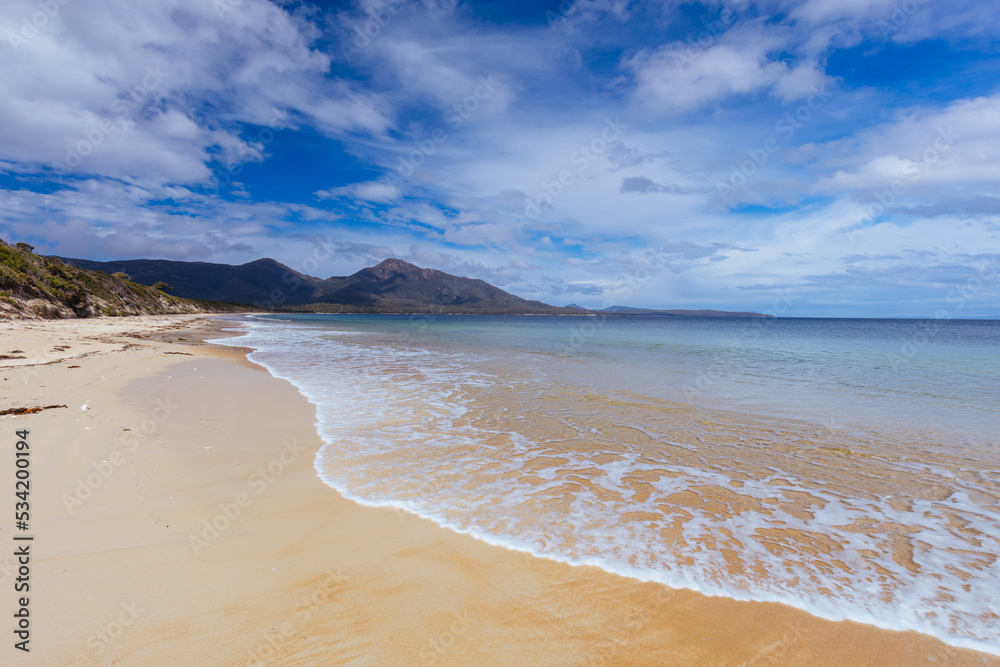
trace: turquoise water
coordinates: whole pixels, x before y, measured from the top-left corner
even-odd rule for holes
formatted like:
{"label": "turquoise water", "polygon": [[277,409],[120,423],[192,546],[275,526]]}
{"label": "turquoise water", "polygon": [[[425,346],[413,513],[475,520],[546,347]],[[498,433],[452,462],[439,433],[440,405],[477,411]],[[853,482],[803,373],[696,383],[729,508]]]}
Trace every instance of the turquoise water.
{"label": "turquoise water", "polygon": [[325,443],[315,462],[321,479],[358,502],[399,507],[480,539],[565,562],[593,564],[618,574],[730,597],[785,602],[821,616],[930,633],[951,643],[1000,654],[1000,576],[996,563],[1000,548],[1000,463],[995,434],[1000,421],[1000,322],[889,320],[297,315],[253,318],[247,335],[231,342],[255,348],[251,358],[291,381],[317,406],[318,430]]}
{"label": "turquoise water", "polygon": [[734,319],[639,317],[598,318],[455,316],[339,316],[305,315],[282,319],[315,326],[328,326],[377,334],[389,344],[406,344],[434,349],[479,349],[488,354],[507,350],[564,357],[563,371],[579,373],[577,381],[640,388],[651,396],[700,405],[814,419],[825,424],[880,424],[892,428],[914,427],[948,431],[990,447],[1000,419],[1000,321],[954,320],[789,319]]}

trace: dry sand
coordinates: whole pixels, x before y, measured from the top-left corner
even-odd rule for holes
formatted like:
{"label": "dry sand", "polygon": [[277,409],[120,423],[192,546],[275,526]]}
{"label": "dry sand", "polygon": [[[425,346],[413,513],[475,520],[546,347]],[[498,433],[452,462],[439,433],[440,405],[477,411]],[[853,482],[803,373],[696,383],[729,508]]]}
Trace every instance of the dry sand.
{"label": "dry sand", "polygon": [[[312,460],[319,445],[313,408],[289,383],[273,378],[234,350],[196,343],[225,321],[178,316],[78,321],[0,323],[0,354],[24,359],[0,359],[0,409],[63,404],[69,406],[0,420],[0,617],[7,619],[0,661],[3,665],[431,665],[928,665],[1000,665],[997,657],[951,648],[925,635],[884,631],[855,623],[823,621],[786,606],[707,597],[614,576],[593,568],[568,566],[494,547],[401,512],[363,507],[344,499],[316,478]],[[31,535],[30,655],[14,649],[14,533]],[[31,521],[28,533],[14,531],[14,448],[18,429],[28,429],[31,452]]]}

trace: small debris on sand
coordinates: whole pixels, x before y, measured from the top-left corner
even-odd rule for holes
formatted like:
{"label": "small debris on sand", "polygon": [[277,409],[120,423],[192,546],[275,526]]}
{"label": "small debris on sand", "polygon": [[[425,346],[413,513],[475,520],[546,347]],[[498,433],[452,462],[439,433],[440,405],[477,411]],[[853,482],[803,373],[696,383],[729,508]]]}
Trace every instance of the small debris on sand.
{"label": "small debris on sand", "polygon": [[67,408],[67,405],[48,405],[50,406],[22,407],[9,409],[0,411],[0,416],[13,415],[24,415],[37,413],[48,409],[63,408]]}

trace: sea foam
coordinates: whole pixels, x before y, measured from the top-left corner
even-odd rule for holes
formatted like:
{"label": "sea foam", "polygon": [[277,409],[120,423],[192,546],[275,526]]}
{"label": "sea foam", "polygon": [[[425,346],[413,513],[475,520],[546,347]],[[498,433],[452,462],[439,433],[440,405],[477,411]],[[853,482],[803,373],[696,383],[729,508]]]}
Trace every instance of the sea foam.
{"label": "sea foam", "polygon": [[[319,477],[346,497],[365,505],[395,507],[492,544],[575,565],[592,565],[620,575],[730,598],[784,603],[831,620],[848,619],[892,630],[916,630],[957,646],[1000,654],[1000,577],[996,565],[1000,527],[998,472],[949,456],[946,443],[901,441],[887,433],[819,427],[813,422],[706,409],[650,397],[641,391],[603,390],[598,381],[581,387],[579,366],[567,373],[564,361],[542,353],[426,345],[385,335],[358,336],[322,325],[254,321],[247,336],[218,342],[252,347],[251,359],[292,383],[316,406],[318,431],[324,442],[314,462]],[[610,370],[592,361],[595,377]]]}

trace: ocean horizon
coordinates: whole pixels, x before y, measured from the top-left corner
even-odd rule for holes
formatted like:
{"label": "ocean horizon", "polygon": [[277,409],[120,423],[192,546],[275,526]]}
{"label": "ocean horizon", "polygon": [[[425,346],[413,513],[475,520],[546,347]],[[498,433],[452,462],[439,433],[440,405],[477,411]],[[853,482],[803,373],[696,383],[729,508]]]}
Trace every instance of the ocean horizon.
{"label": "ocean horizon", "polygon": [[317,430],[324,443],[314,461],[319,478],[345,496],[366,505],[396,507],[497,545],[576,565],[592,565],[623,576],[735,599],[780,602],[825,618],[930,634],[950,644],[1000,655],[1000,542],[1000,455],[997,451],[1000,321],[975,319],[730,318],[281,314],[251,317],[237,325],[246,335],[214,342],[253,348],[248,358],[295,385],[316,407]]}

